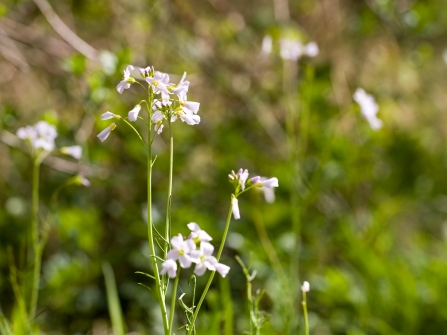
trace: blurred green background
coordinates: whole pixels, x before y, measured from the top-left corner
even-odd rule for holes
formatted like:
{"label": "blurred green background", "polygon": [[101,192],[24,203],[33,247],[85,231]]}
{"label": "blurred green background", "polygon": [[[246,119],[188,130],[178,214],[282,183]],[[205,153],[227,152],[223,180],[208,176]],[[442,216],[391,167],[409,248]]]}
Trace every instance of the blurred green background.
{"label": "blurred green background", "polygon": [[[179,122],[174,123],[175,160],[173,194],[173,233],[189,234],[185,225],[193,220],[220,242],[232,189],[226,178],[231,169],[247,168],[253,175],[276,176],[280,183],[274,204],[266,204],[261,193],[252,192],[240,198],[241,220],[233,222],[222,260],[232,268],[226,280],[216,279],[198,319],[198,334],[241,334],[249,329],[245,277],[234,256],[238,255],[258,271],[252,287],[268,291],[260,304],[267,320],[262,334],[297,334],[303,332],[299,287],[303,279],[311,282],[308,304],[311,334],[445,334],[447,327],[447,196],[446,105],[447,101],[446,2],[441,0],[337,0],[209,1],[78,0],[50,1],[54,13],[40,0],[2,0],[0,6],[0,301],[4,314],[10,315],[14,300],[9,277],[7,246],[12,246],[20,272],[25,273],[31,202],[31,161],[13,135],[18,128],[44,119],[58,126],[58,146],[80,144],[85,151],[80,162],[56,155],[45,160],[41,173],[41,210],[45,215],[53,191],[78,171],[92,181],[89,188],[70,186],[61,191],[43,261],[38,321],[44,334],[107,334],[111,332],[102,265],[107,260],[113,268],[128,331],[140,334],[161,334],[161,321],[154,296],[138,283],[153,284],[135,271],[150,271],[144,218],[146,155],[135,134],[122,124],[102,144],[95,135],[109,124],[98,117],[107,110],[124,116],[143,96],[137,86],[119,95],[115,89],[127,64],[144,67],[152,64],[156,70],[169,73],[176,83],[185,70],[191,83],[188,99],[200,102],[201,124],[191,127]],[[156,227],[162,228],[166,203],[168,167],[168,135],[166,131],[155,140],[154,205]],[[297,64],[284,63],[279,56],[278,40],[282,36],[296,36],[304,42],[316,41],[321,51],[316,58],[302,58]],[[376,96],[384,127],[375,133],[361,116],[351,97],[357,86]],[[261,57],[262,38],[267,34],[274,37],[272,54]],[[183,272],[179,291],[189,293],[187,270]],[[266,249],[265,230],[277,254],[274,258]],[[81,40],[72,37],[54,15],[58,16]],[[204,286],[207,276],[198,279],[198,291]]]}

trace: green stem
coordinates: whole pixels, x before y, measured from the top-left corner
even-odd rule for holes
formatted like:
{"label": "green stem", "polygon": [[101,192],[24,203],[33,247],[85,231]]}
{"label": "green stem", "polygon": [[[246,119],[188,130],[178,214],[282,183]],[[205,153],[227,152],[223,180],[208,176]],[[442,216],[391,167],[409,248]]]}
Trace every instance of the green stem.
{"label": "green stem", "polygon": [[143,143],[145,147],[145,148],[149,148],[148,147],[146,143],[140,134],[133,125],[124,118],[121,119],[128,125],[128,126],[132,128],[139,138]]}
{"label": "green stem", "polygon": [[39,244],[38,229],[39,198],[39,180],[40,164],[42,160],[40,156],[34,160],[33,165],[32,193],[32,240],[34,256],[34,263],[32,284],[31,297],[29,316],[30,324],[32,330],[32,327],[36,313],[37,304],[40,279],[41,259],[41,248]]}
{"label": "green stem", "polygon": [[173,323],[175,312],[175,307],[177,299],[177,289],[180,275],[181,269],[181,268],[179,265],[175,280],[173,288],[171,300],[170,315],[170,320],[169,324],[170,326],[170,330],[174,329],[173,328]]}
{"label": "green stem", "polygon": [[[166,241],[170,241],[171,212],[172,190],[173,168],[173,140],[172,129],[170,120],[169,119],[170,141],[170,157],[169,176],[169,180],[168,193],[166,213],[165,239]],[[166,259],[169,245],[167,243],[164,249],[164,259]]]}
{"label": "green stem", "polygon": [[[201,306],[203,302],[211,284],[214,277],[216,271],[212,271],[208,281],[199,301],[192,318],[192,323],[191,321],[192,326],[190,331],[189,334],[191,334],[193,329],[195,328],[195,321],[199,312]],[[224,231],[223,238],[216,258],[218,262],[219,261],[223,250],[229,229],[230,224],[231,220],[232,210],[232,206],[230,202],[230,206],[229,211],[227,217],[226,225]]]}
{"label": "green stem", "polygon": [[[162,316],[164,331],[165,335],[169,335],[170,333],[167,314],[165,303],[164,295],[162,289],[158,267],[157,261],[156,257],[153,232],[152,213],[151,209],[152,205],[152,145],[148,145],[147,148],[148,153],[147,162],[147,213],[148,235],[148,241],[150,249],[153,269],[156,282],[156,290]],[[149,120],[147,129],[148,137],[149,139],[151,135],[151,130],[152,122],[150,116],[151,111],[149,108]],[[150,106],[152,105],[153,97],[152,91],[149,95]]]}
{"label": "green stem", "polygon": [[308,335],[309,335],[308,315],[307,312],[306,294],[306,293],[307,292],[303,291],[303,298],[302,303],[304,316],[305,330],[305,334]]}

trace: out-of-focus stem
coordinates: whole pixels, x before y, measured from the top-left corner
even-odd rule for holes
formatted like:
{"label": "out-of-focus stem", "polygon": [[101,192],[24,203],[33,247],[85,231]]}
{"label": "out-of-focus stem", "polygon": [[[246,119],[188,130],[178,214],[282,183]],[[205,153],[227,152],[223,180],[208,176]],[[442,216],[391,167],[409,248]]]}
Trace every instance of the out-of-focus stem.
{"label": "out-of-focus stem", "polygon": [[307,292],[303,291],[303,298],[302,303],[304,316],[305,332],[306,335],[309,335],[309,328],[308,321],[307,306],[306,297],[306,293]]}
{"label": "out-of-focus stem", "polygon": [[32,197],[32,216],[31,220],[32,224],[32,239],[34,258],[33,275],[32,280],[31,297],[29,315],[29,321],[32,329],[36,313],[37,304],[40,279],[41,259],[41,246],[39,245],[38,226],[39,200],[39,179],[40,165],[42,160],[40,155],[33,161]]}

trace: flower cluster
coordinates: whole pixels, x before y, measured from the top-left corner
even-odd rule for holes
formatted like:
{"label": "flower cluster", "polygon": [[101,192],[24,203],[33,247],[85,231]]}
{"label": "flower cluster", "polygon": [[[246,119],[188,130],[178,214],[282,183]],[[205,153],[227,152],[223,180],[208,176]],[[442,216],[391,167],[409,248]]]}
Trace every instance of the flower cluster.
{"label": "flower cluster", "polygon": [[[286,38],[282,38],[279,42],[280,50],[280,56],[285,60],[298,61],[302,56],[312,57],[316,57],[320,51],[316,42],[310,42],[307,44],[302,44],[299,40],[295,39]],[[265,57],[272,52],[272,45],[273,41],[271,36],[268,35],[263,38],[262,45],[261,55]]]}
{"label": "flower cluster", "polygon": [[249,173],[247,169],[241,169],[236,173],[232,170],[230,174],[228,175],[230,183],[232,183],[235,189],[235,194],[232,195],[232,201],[231,199],[232,206],[233,216],[236,220],[240,219],[240,213],[239,209],[237,196],[252,187],[258,187],[264,190],[265,197],[268,202],[273,202],[274,198],[273,187],[279,187],[279,183],[276,177],[271,178],[267,178],[258,176],[248,179]]}
{"label": "flower cluster", "polygon": [[[153,65],[145,68],[139,68],[139,72],[142,80],[148,85],[148,90],[154,94],[155,98],[152,103],[150,114],[151,120],[154,124],[154,130],[159,134],[162,132],[165,122],[174,123],[178,118],[189,125],[195,125],[200,123],[200,116],[197,114],[201,103],[186,100],[190,82],[186,80],[186,71],[178,84],[170,83],[168,74],[157,71],[155,71]],[[121,95],[125,89],[129,89],[138,80],[131,76],[131,72],[134,70],[134,66],[130,65],[124,70],[124,76],[116,88]],[[127,119],[132,122],[137,121],[143,100],[130,111],[129,110]],[[116,123],[112,123],[97,136],[103,142],[116,127]],[[120,120],[121,116],[108,111],[101,115],[101,119],[105,120],[114,118]]]}
{"label": "flower cluster", "polygon": [[[228,274],[230,267],[226,265],[219,263],[217,259],[212,254],[215,248],[209,243],[212,239],[206,232],[201,229],[197,223],[192,222],[188,224],[188,228],[192,231],[187,240],[184,240],[182,235],[174,236],[171,240],[172,249],[168,252],[166,261],[162,265],[162,269],[160,274],[168,274],[168,277],[175,278],[177,274],[177,260],[182,268],[189,268],[194,263],[196,263],[194,273],[199,276],[203,275],[207,269],[211,271],[218,271],[223,278]],[[197,249],[197,244],[200,247]]]}
{"label": "flower cluster", "polygon": [[17,135],[20,139],[25,140],[29,142],[33,148],[38,149],[42,149],[47,152],[54,150],[55,146],[55,140],[58,135],[56,128],[48,123],[44,121],[40,121],[35,124],[36,125],[23,127],[17,130]]}
{"label": "flower cluster", "polygon": [[[45,121],[38,121],[35,125],[31,126],[22,127],[17,130],[17,136],[21,139],[29,142],[32,148],[37,149],[42,149],[43,151],[50,152],[54,150],[56,146],[55,141],[58,135],[57,131],[55,126],[50,124]],[[77,145],[73,146],[65,147],[60,148],[60,153],[71,156],[76,159],[81,159],[82,153],[82,147]]]}
{"label": "flower cluster", "polygon": [[379,109],[379,108],[373,96],[365,92],[363,88],[358,88],[353,95],[353,99],[359,104],[361,111],[362,116],[367,120],[373,130],[379,130],[382,126],[382,121],[376,117]]}

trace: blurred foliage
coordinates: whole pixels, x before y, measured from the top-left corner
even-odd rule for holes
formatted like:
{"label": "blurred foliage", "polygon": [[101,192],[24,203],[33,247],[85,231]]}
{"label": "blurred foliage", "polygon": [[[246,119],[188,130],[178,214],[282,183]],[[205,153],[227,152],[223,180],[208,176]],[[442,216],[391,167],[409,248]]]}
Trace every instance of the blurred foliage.
{"label": "blurred foliage", "polygon": [[[278,176],[280,184],[274,204],[263,203],[259,192],[240,199],[241,220],[233,223],[222,261],[232,267],[229,277],[230,288],[216,279],[199,317],[198,334],[241,334],[249,329],[245,276],[233,257],[237,254],[246,260],[253,254],[252,268],[258,271],[252,289],[267,289],[259,307],[267,314],[263,334],[288,334],[285,317],[292,315],[302,332],[299,286],[303,279],[311,283],[308,301],[311,334],[443,334],[447,328],[447,189],[446,114],[447,94],[445,2],[440,0],[255,1],[171,1],[79,0],[51,1],[52,8],[73,31],[96,50],[95,57],[86,57],[63,39],[31,0],[4,0],[0,6],[0,242],[0,300],[5,316],[15,314],[6,247],[12,246],[22,278],[30,239],[31,168],[29,158],[11,136],[18,128],[44,119],[58,126],[58,145],[82,144],[85,153],[80,163],[60,157],[46,159],[41,174],[41,206],[45,214],[54,190],[78,171],[91,180],[90,188],[69,187],[61,189],[43,262],[38,322],[46,334],[101,334],[111,328],[101,264],[108,261],[113,269],[126,325],[138,334],[161,334],[161,321],[154,296],[138,283],[153,284],[135,271],[150,271],[144,218],[145,200],[145,154],[135,134],[120,125],[104,144],[95,135],[107,125],[98,116],[107,110],[124,115],[141,99],[137,86],[120,95],[114,90],[126,65],[154,66],[177,82],[185,70],[191,83],[189,99],[200,102],[201,123],[193,127],[174,123],[175,155],[173,195],[173,232],[188,233],[186,223],[195,221],[219,242],[232,190],[226,178],[231,169],[248,168],[253,175]],[[296,83],[284,88],[284,78],[289,74],[278,54],[278,38],[289,33],[320,45],[319,56],[299,61]],[[163,226],[169,161],[167,132],[155,139],[154,206],[156,226]],[[375,95],[385,127],[376,132],[371,130],[350,97],[358,86]],[[261,217],[285,274],[281,274],[260,242],[256,213]],[[296,138],[295,162],[291,162],[286,128],[288,107],[295,121],[291,130]],[[267,57],[260,57],[263,35],[274,36],[273,52]],[[179,291],[188,293],[188,274],[184,270]],[[205,284],[206,277],[198,278],[198,293]],[[293,228],[292,214],[296,212],[298,225]],[[281,14],[281,8],[289,8],[290,17]],[[291,167],[296,164],[300,183]],[[294,257],[299,257],[299,268],[295,267]],[[296,194],[298,207],[290,199]],[[294,245],[297,231],[300,245]]]}

